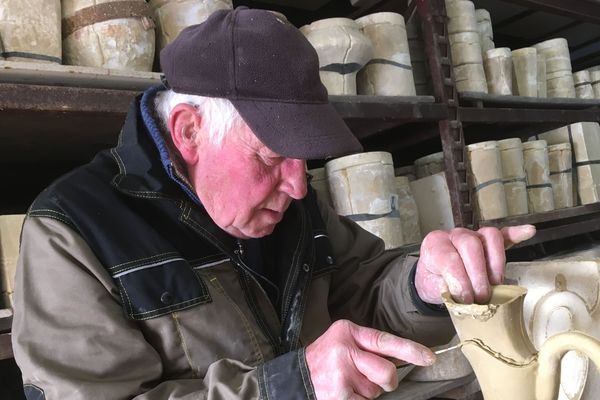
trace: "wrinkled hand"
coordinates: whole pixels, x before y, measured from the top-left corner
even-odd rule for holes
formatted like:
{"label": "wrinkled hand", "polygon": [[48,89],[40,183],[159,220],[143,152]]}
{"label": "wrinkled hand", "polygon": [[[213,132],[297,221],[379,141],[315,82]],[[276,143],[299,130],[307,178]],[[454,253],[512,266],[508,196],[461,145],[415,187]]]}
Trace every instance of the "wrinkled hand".
{"label": "wrinkled hand", "polygon": [[385,391],[389,392],[397,388],[398,382],[395,364],[385,357],[396,359],[422,366],[431,365],[435,360],[435,355],[426,347],[415,342],[395,336],[391,334],[374,329],[359,326],[347,320],[340,320],[332,324],[326,332],[306,348],[306,360],[317,399],[322,400],[330,399],[343,400],[374,399]]}
{"label": "wrinkled hand", "polygon": [[490,297],[490,285],[500,284],[504,281],[505,257],[505,250],[513,245],[531,238],[535,233],[535,227],[531,225],[520,225],[500,229],[488,227],[484,227],[475,232],[464,228],[456,228],[448,232],[440,231],[434,231],[428,234],[423,240],[415,278],[417,292],[423,301],[434,304],[442,303],[441,294],[448,290],[455,300],[462,303],[486,303]]}

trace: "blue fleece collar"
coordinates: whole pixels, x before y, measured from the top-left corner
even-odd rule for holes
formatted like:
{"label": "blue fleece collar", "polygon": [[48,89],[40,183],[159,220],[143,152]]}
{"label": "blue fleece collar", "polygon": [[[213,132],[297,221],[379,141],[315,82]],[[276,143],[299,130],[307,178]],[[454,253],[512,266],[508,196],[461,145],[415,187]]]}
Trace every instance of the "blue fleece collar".
{"label": "blue fleece collar", "polygon": [[201,205],[200,201],[196,193],[186,183],[181,181],[174,173],[174,166],[169,154],[167,146],[156,120],[153,115],[154,111],[154,96],[160,91],[165,90],[164,85],[156,85],[146,90],[143,94],[140,103],[140,111],[145,125],[159,153],[162,164],[169,178],[178,184],[183,190],[196,204]]}

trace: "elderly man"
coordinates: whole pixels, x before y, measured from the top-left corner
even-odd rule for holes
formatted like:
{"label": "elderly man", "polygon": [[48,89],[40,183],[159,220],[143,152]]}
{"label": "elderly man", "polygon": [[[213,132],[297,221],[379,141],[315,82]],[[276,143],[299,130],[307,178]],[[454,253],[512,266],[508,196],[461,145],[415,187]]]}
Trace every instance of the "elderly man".
{"label": "elderly man", "polygon": [[419,260],[394,252],[384,252],[382,242],[319,202],[306,180],[306,159],[319,159],[362,150],[331,106],[319,78],[317,55],[297,29],[269,12],[242,8],[214,13],[204,24],[186,29],[160,56],[168,87],[152,87],[132,104],[117,147],[99,154],[92,162],[59,179],[34,201],[24,225],[15,294],[14,353],[22,372],[28,399],[278,399],[371,399],[398,386],[393,358],[420,365],[431,365],[436,359],[427,346],[447,341],[453,330],[440,304],[440,294],[448,289],[461,302],[486,301],[490,285],[502,282],[505,246],[529,238],[535,231],[529,226],[498,230],[435,232],[425,238]]}

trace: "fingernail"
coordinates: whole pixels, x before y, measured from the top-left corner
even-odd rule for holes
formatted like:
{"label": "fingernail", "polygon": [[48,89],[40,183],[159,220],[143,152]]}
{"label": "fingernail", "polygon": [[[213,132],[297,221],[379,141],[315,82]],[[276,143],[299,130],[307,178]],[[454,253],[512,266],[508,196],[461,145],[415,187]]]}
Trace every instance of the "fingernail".
{"label": "fingernail", "polygon": [[428,350],[422,350],[422,355],[423,363],[428,366],[429,366],[435,363],[436,359],[435,354]]}

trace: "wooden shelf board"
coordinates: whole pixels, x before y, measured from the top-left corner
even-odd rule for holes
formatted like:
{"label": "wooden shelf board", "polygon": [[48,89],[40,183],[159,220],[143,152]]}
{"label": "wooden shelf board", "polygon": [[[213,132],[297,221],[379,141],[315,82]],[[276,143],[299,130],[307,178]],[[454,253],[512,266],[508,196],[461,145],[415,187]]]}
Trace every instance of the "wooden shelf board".
{"label": "wooden shelf board", "polygon": [[533,238],[515,247],[523,247],[543,242],[591,232],[600,230],[600,203],[591,204],[584,205],[535,214],[529,214],[521,216],[514,216],[501,219],[485,221],[480,221],[478,226],[492,226],[499,227],[526,224],[533,224],[539,230]]}
{"label": "wooden shelf board", "polygon": [[502,0],[535,10],[548,12],[550,13],[562,15],[582,21],[590,22],[598,24],[600,23],[600,2],[593,0],[508,0]]}
{"label": "wooden shelf board", "polygon": [[458,95],[461,103],[481,103],[482,107],[491,106],[498,106],[540,109],[587,109],[596,107],[600,107],[600,99],[557,98],[544,98],[520,96],[502,96],[476,92],[464,92]]}

